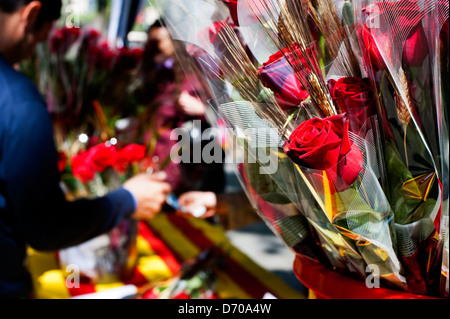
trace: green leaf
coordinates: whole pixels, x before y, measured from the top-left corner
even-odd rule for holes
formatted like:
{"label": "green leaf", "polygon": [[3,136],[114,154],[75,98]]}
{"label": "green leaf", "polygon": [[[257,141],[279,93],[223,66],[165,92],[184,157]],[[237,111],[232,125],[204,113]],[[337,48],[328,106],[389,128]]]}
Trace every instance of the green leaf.
{"label": "green leaf", "polygon": [[282,219],[278,219],[276,222],[279,228],[279,232],[282,238],[286,244],[290,247],[294,247],[309,235],[307,221],[304,216],[300,215],[292,216]]}
{"label": "green leaf", "polygon": [[262,199],[270,203],[277,204],[287,204],[292,202],[286,195],[289,190],[296,189],[288,186],[289,181],[285,180],[278,169],[274,174],[262,174],[261,169],[263,166],[259,163],[250,163],[245,163],[246,174],[251,186],[257,193]]}

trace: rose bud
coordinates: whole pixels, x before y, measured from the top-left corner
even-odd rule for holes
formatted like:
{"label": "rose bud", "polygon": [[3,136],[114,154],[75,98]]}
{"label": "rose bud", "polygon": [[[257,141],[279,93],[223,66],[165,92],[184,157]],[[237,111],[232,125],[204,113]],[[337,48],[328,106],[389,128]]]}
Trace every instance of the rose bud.
{"label": "rose bud", "polygon": [[[405,63],[410,66],[420,66],[428,55],[429,52],[428,47],[427,37],[423,28],[423,27],[420,23],[415,25],[414,25],[412,29],[408,35],[403,47],[403,58]],[[413,25],[415,20],[409,21],[406,17],[402,17],[401,21],[401,25]]]}
{"label": "rose bud", "polygon": [[84,34],[83,39],[83,45],[85,45],[87,47],[91,47],[97,45],[97,44],[101,37],[101,33],[97,30],[93,29],[90,29]]}
{"label": "rose bud", "polygon": [[[391,45],[389,39],[383,34],[377,30],[371,29],[364,27],[360,32],[361,37],[367,54],[367,58],[370,62],[371,67],[374,71],[378,71],[384,68],[385,64],[385,60],[381,54],[378,48],[377,43],[375,40],[376,39],[386,44],[385,48],[386,58],[391,64],[392,62]],[[381,41],[381,39],[384,40],[386,41]]]}
{"label": "rose bud", "polygon": [[116,63],[115,68],[117,72],[126,72],[135,69],[139,64],[142,58],[143,54],[143,50],[139,48],[134,48],[132,49],[127,47],[123,47],[118,50],[118,54]]}
{"label": "rose bud", "polygon": [[54,33],[50,36],[49,43],[50,52],[54,54],[58,54],[62,49],[63,44],[64,42],[63,33],[61,29],[58,29],[54,31]]}
{"label": "rose bud", "polygon": [[49,41],[50,47],[50,52],[54,54],[65,54],[74,43],[80,38],[81,32],[79,28],[70,28],[64,27],[59,29],[56,29],[50,37]]}

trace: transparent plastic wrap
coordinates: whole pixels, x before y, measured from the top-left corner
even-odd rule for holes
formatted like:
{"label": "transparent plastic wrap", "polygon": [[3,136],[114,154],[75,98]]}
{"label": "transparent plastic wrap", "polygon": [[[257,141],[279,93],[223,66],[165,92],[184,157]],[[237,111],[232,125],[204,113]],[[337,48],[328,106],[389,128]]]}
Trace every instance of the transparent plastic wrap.
{"label": "transparent plastic wrap", "polygon": [[[380,172],[375,145],[374,132],[370,129],[366,129],[375,119],[371,118],[359,134],[350,133],[349,140],[352,144],[352,151],[326,170],[314,169],[296,164],[283,150],[285,143],[275,127],[258,116],[253,105],[246,101],[221,104],[221,115],[235,134],[233,143],[240,146],[244,154],[243,161],[238,164],[238,172],[244,187],[260,215],[283,241],[297,253],[315,258],[341,272],[361,280],[367,276],[366,269],[368,265],[376,265],[380,271],[380,277],[386,280],[388,285],[405,288],[405,280],[401,274],[401,266],[396,256],[393,226],[393,214],[379,182]],[[353,168],[343,165],[343,161],[350,161],[350,157],[357,157],[358,166],[356,174],[348,180],[347,176]],[[346,114],[337,115],[337,120],[347,119]],[[304,120],[305,125],[310,124]],[[296,239],[293,243],[291,238]]]}

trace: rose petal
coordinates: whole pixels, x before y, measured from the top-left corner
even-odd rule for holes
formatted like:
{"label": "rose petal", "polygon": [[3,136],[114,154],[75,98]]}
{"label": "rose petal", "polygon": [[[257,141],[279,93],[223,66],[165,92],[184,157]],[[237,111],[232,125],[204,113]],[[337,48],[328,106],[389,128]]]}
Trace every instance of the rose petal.
{"label": "rose petal", "polygon": [[338,169],[338,174],[342,179],[344,183],[348,186],[354,183],[362,169],[363,159],[363,155],[359,148],[354,144],[353,144],[350,151],[345,155],[339,164]]}

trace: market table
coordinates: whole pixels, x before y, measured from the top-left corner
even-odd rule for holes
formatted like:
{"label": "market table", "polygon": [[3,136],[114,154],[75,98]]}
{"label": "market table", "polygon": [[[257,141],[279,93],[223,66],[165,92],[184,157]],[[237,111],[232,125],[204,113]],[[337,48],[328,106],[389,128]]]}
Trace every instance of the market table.
{"label": "market table", "polygon": [[97,284],[90,282],[81,282],[79,288],[67,288],[64,273],[58,262],[58,257],[56,253],[42,253],[30,249],[28,264],[33,279],[35,299],[63,299],[106,291],[131,284],[140,287],[170,279],[178,274],[183,264],[188,261],[196,258],[206,250],[215,248],[224,252],[224,267],[220,269],[215,269],[216,283],[214,290],[214,298],[223,299],[261,299],[268,294],[280,299],[303,299],[307,297],[291,287],[279,277],[260,266],[230,243],[222,227],[200,219],[186,218],[172,214],[160,214],[149,222],[140,222],[138,227],[137,246],[138,260],[131,278],[127,281],[113,280],[107,283]]}

